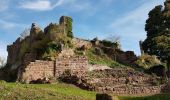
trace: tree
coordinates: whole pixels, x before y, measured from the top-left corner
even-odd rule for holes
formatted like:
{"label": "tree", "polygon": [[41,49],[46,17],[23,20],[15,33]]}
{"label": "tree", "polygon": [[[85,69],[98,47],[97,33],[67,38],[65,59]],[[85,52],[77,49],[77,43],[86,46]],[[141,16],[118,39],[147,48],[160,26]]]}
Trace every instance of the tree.
{"label": "tree", "polygon": [[5,65],[5,61],[1,56],[0,58],[0,68],[4,67]]}
{"label": "tree", "polygon": [[105,37],[107,38],[103,40],[111,41],[112,43],[113,45],[114,43],[114,47],[118,49],[122,48],[121,47],[120,42],[120,36],[112,35],[107,36],[109,37]]}
{"label": "tree", "polygon": [[164,4],[165,4],[165,8],[163,10],[161,5],[157,6],[152,10],[149,13],[149,17],[146,21],[145,29],[147,33],[147,37],[143,43],[142,45],[145,52],[152,55],[156,55],[163,61],[167,62],[168,70],[169,68],[168,74],[169,72],[168,76],[170,77],[170,0],[166,0]]}
{"label": "tree", "polygon": [[28,36],[30,35],[30,30],[32,29],[26,29],[20,34],[22,39],[24,39]]}

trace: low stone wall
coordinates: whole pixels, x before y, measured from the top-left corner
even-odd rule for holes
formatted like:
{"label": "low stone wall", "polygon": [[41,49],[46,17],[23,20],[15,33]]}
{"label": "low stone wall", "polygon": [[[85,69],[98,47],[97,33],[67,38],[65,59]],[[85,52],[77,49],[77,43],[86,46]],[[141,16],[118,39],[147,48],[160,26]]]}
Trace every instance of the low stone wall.
{"label": "low stone wall", "polygon": [[56,79],[60,77],[65,71],[69,70],[71,75],[83,76],[88,70],[88,61],[86,57],[82,56],[73,56],[75,57],[68,58],[64,58],[62,57],[55,60],[57,61],[49,61],[37,60],[34,62],[30,62],[29,64],[23,65],[19,68],[18,75],[18,81],[23,82],[30,83],[28,82],[39,80],[37,79],[41,79],[55,77]]}
{"label": "low stone wall", "polygon": [[75,74],[78,76],[83,76],[88,70],[88,61],[86,57],[84,56],[75,56],[77,57],[65,58],[58,58],[56,61],[55,67],[56,66],[55,70],[56,74],[55,76],[58,77],[64,73],[65,71],[70,70],[72,75]]}
{"label": "low stone wall", "polygon": [[133,95],[137,94],[139,95],[142,94],[140,95],[146,94],[150,95],[148,94],[154,94],[161,93],[162,89],[163,86],[128,86],[130,87],[126,86],[121,86],[123,87],[96,87],[95,90],[102,93],[106,93],[121,94],[128,94]]}
{"label": "low stone wall", "polygon": [[18,74],[18,81],[23,82],[30,83],[28,82],[34,81],[40,79],[52,77],[54,76],[54,62],[52,61],[45,61],[37,60],[34,62],[32,62],[23,68],[20,68]]}

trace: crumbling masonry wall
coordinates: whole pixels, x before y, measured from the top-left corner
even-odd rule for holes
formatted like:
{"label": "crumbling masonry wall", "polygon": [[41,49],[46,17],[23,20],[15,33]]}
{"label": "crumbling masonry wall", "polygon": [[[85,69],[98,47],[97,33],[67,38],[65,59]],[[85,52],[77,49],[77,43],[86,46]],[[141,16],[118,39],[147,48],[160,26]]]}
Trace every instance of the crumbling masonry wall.
{"label": "crumbling masonry wall", "polygon": [[46,77],[53,77],[54,75],[54,62],[52,61],[45,61],[37,60],[34,62],[32,62],[23,68],[20,68],[18,72],[18,81],[23,82],[30,83],[28,82],[34,81],[40,79],[42,79]]}
{"label": "crumbling masonry wall", "polygon": [[31,62],[27,65],[23,66],[20,67],[18,73],[18,81],[23,82],[30,83],[28,82],[39,80],[37,79],[41,79],[53,77],[57,78],[61,76],[66,70],[70,70],[71,73],[69,74],[75,74],[79,76],[82,76],[88,69],[88,61],[86,57],[82,56],[75,56],[77,57],[65,58],[59,58],[55,60],[57,61],[47,61],[39,60],[35,60],[35,62]]}
{"label": "crumbling masonry wall", "polygon": [[65,58],[60,58],[56,60],[56,62],[55,66],[56,66],[55,72],[56,72],[55,76],[58,77],[63,74],[66,70],[70,70],[70,74],[74,75],[75,74],[78,76],[83,76],[88,70],[88,61],[86,57],[84,56],[75,56],[77,57]]}

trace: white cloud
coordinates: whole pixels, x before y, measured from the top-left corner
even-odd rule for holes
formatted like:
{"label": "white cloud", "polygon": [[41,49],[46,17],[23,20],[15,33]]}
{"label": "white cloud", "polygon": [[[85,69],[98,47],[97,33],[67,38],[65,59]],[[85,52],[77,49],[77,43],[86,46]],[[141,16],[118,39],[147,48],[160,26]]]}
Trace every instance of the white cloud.
{"label": "white cloud", "polygon": [[142,5],[131,12],[130,12],[126,14],[122,17],[118,19],[111,24],[111,27],[115,27],[128,26],[128,24],[143,24],[147,18],[148,16],[148,12],[152,9],[157,5],[158,5],[162,4],[164,0],[160,0],[156,1],[152,0],[151,1],[147,1]]}
{"label": "white cloud", "polygon": [[0,12],[7,10],[9,6],[9,0],[1,0],[0,3]]}
{"label": "white cloud", "polygon": [[64,0],[58,0],[56,3],[52,4],[53,3],[49,0],[35,0],[33,1],[25,1],[20,3],[19,7],[26,9],[34,10],[41,11],[51,10],[58,6],[62,5],[64,2]]}
{"label": "white cloud", "polygon": [[18,27],[24,28],[28,25],[24,24],[23,24],[12,22],[7,21],[3,20],[0,19],[0,27],[1,25],[0,29],[6,29],[4,30],[11,29]]}
{"label": "white cloud", "polygon": [[15,27],[16,26],[15,23],[8,22],[3,20],[0,20],[0,24],[2,29],[10,29]]}

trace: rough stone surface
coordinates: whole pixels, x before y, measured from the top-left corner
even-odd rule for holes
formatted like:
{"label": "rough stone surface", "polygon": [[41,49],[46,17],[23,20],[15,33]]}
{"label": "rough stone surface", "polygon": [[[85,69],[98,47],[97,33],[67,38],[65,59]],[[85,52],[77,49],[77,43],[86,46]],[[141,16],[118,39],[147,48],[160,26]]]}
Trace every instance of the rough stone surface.
{"label": "rough stone surface", "polygon": [[101,93],[105,93],[122,94],[129,94],[134,95],[139,94],[143,95],[144,94],[153,94],[160,93],[162,90],[164,86],[165,85],[155,85],[153,84],[153,80],[155,80],[155,77],[150,76],[133,70],[134,69],[124,69],[120,68],[118,69],[114,69],[96,70],[90,72],[84,77],[79,77],[75,75],[71,76],[72,75],[65,76],[65,79],[62,79],[66,82],[74,84],[84,89],[89,90],[96,91]]}
{"label": "rough stone surface", "polygon": [[52,61],[45,61],[37,60],[34,62],[32,62],[28,64],[28,65],[23,68],[23,66],[19,69],[18,76],[18,81],[23,82],[30,83],[28,82],[34,81],[40,79],[47,78],[45,77],[49,78],[54,76],[54,62]]}
{"label": "rough stone surface", "polygon": [[92,47],[92,45],[89,41],[81,39],[75,38],[74,37],[73,42],[76,48],[82,48],[84,45],[85,49],[88,49]]}
{"label": "rough stone surface", "polygon": [[55,60],[57,61],[47,61],[37,60],[34,62],[27,63],[27,65],[24,65],[19,68],[18,75],[18,81],[23,82],[30,83],[28,82],[39,80],[37,79],[41,79],[55,77],[56,79],[62,75],[65,71],[69,70],[72,72],[69,74],[74,75],[81,76],[85,74],[86,71],[88,71],[88,65],[87,58],[83,56],[74,56],[76,57],[66,58],[59,58]]}
{"label": "rough stone surface", "polygon": [[88,61],[86,57],[84,56],[74,56],[76,57],[66,58],[58,58],[55,63],[56,69],[55,67],[56,77],[58,77],[63,74],[64,71],[69,70],[72,72],[70,74],[74,75],[76,74],[77,76],[81,76],[87,72],[88,70]]}

